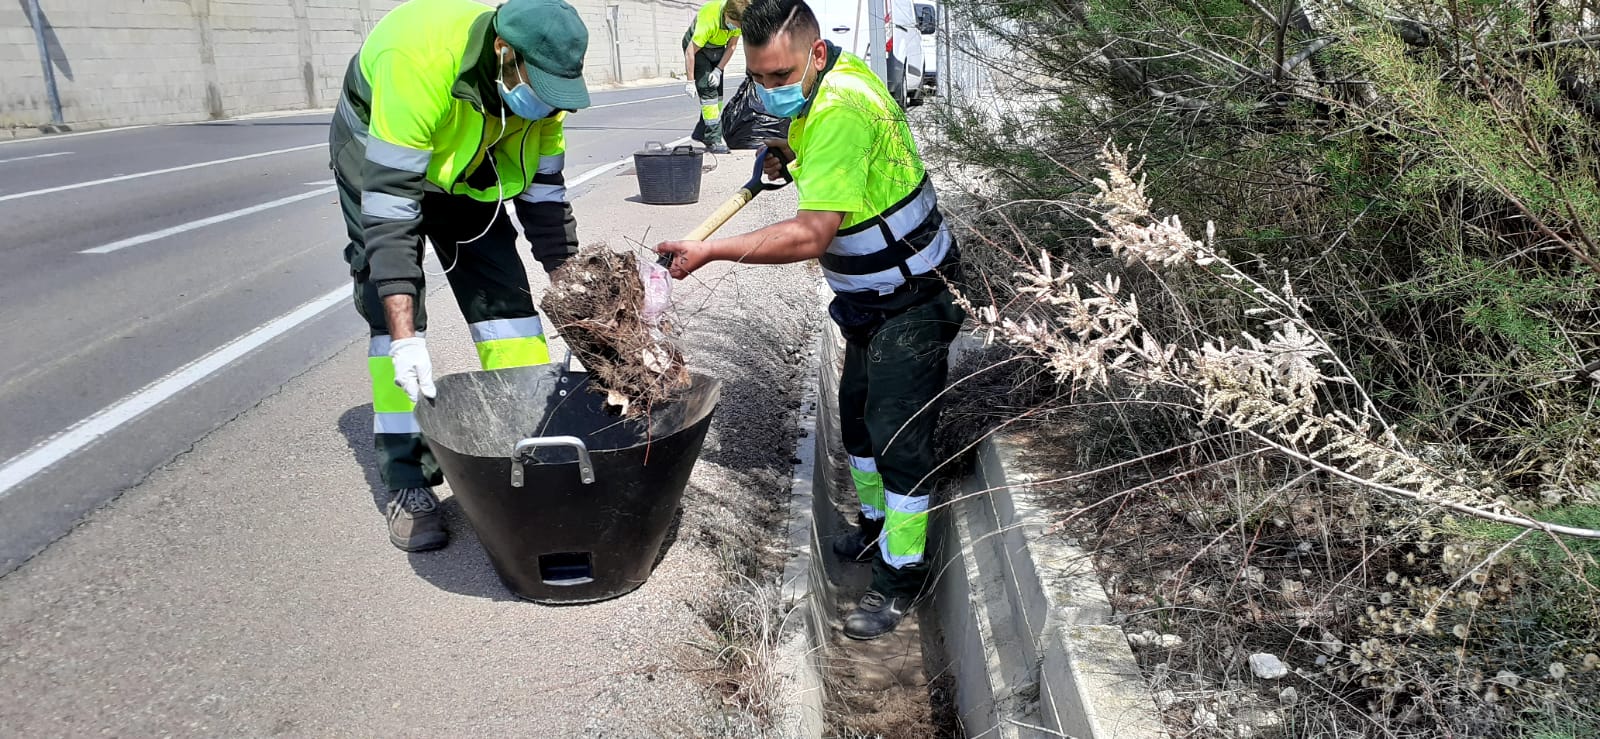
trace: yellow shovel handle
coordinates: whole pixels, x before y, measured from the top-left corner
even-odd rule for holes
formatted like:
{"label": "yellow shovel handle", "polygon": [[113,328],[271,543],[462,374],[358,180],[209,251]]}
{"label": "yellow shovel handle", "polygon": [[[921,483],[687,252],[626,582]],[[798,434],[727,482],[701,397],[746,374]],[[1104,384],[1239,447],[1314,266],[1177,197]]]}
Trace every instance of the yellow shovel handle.
{"label": "yellow shovel handle", "polygon": [[753,199],[755,193],[747,188],[742,188],[738,193],[726,201],[698,226],[682,239],[689,241],[705,240],[735,215],[747,204]]}

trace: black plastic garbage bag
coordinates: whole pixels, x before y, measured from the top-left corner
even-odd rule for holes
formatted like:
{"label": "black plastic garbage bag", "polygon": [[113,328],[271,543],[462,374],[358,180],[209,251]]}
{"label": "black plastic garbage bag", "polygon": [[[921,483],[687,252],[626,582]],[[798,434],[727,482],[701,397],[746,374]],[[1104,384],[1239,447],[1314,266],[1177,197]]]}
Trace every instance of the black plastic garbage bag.
{"label": "black plastic garbage bag", "polygon": [[[723,110],[721,118],[725,143],[731,149],[757,149],[769,138],[788,138],[789,119],[771,115],[765,111],[753,88],[755,83],[747,77],[740,87],[728,101]],[[696,141],[704,142],[705,125],[703,121],[697,121],[692,137]]]}

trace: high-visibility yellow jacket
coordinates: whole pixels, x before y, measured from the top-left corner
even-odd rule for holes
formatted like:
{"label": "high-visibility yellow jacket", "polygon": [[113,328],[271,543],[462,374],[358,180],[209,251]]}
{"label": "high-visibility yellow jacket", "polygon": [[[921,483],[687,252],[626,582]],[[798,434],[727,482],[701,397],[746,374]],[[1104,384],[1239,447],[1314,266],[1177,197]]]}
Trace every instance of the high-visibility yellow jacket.
{"label": "high-visibility yellow jacket", "polygon": [[541,259],[576,252],[576,228],[564,187],[564,113],[538,121],[523,120],[504,108],[498,92],[499,62],[493,51],[493,9],[472,0],[407,0],[379,21],[349,65],[330,133],[330,152],[336,176],[362,194],[363,244],[352,244],[347,256],[355,275],[369,269],[380,295],[415,294],[421,282],[422,199],[425,192],[443,192],[487,202],[512,199],[535,256]]}

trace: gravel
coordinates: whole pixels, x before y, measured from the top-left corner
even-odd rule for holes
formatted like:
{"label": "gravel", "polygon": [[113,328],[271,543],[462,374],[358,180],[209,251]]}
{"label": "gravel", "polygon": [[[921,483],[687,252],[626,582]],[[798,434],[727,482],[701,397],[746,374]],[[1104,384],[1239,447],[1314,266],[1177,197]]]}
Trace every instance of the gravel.
{"label": "gravel", "polygon": [[1251,654],[1248,660],[1253,673],[1257,678],[1267,680],[1275,680],[1286,676],[1290,669],[1275,655],[1267,653]]}

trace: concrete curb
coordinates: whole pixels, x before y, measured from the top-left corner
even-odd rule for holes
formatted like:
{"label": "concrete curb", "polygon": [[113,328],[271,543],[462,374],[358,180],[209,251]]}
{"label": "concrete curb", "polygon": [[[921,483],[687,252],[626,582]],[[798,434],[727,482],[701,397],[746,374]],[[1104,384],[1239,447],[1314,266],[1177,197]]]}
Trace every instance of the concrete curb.
{"label": "concrete curb", "polygon": [[796,420],[799,429],[791,487],[787,541],[789,554],[780,582],[780,604],[784,613],[777,671],[781,694],[787,699],[776,722],[780,736],[809,739],[820,739],[826,730],[825,706],[826,690],[822,676],[828,624],[827,578],[816,555],[819,550],[813,515],[816,496],[829,500],[831,456],[825,453],[827,435],[829,415],[836,416],[836,389],[822,369],[835,360],[830,322],[824,321],[811,356],[813,370],[803,387]]}
{"label": "concrete curb", "polygon": [[942,634],[944,666],[955,675],[957,712],[968,737],[1068,737],[1096,739],[1168,736],[1122,630],[1111,623],[1110,604],[1094,573],[1090,554],[1048,531],[1050,523],[1017,463],[1018,448],[1002,437],[978,445],[976,471],[963,481],[954,498],[938,508],[931,523],[936,580],[928,607]]}
{"label": "concrete curb", "polygon": [[41,137],[46,135],[93,130],[101,127],[90,125],[71,126],[63,124],[44,124],[37,126],[13,127],[0,128],[0,141],[32,139]]}

